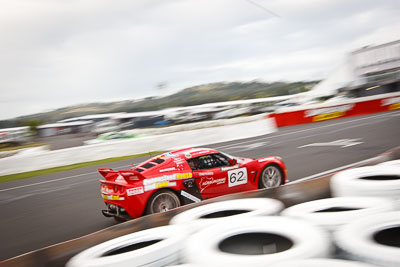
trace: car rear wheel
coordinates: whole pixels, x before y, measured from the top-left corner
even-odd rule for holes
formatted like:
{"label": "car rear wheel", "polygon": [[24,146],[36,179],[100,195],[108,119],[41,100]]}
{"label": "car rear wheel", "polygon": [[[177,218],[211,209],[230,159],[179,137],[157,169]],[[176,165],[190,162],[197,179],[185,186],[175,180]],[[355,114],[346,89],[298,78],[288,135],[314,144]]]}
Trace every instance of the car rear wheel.
{"label": "car rear wheel", "polygon": [[283,178],[283,173],[281,169],[281,168],[276,165],[272,164],[270,164],[265,167],[262,172],[259,179],[259,187],[260,189],[265,188],[271,188],[276,187],[282,184]]}
{"label": "car rear wheel", "polygon": [[173,192],[169,190],[161,190],[159,191],[158,191],[152,196],[148,202],[146,212],[148,214],[163,212],[179,207],[181,204],[179,199],[177,195]]}

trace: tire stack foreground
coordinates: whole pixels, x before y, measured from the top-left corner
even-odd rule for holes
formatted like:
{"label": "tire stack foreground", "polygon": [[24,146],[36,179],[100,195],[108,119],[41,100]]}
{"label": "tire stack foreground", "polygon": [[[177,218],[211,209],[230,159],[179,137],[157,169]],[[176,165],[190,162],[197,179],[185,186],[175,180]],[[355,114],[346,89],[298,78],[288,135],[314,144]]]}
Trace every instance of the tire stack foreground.
{"label": "tire stack foreground", "polygon": [[171,220],[171,226],[165,226],[139,232],[113,239],[88,249],[74,256],[68,263],[67,267],[110,266],[199,266],[241,266],[310,267],[317,266],[332,267],[366,267],[370,266],[395,267],[400,266],[400,210],[398,205],[400,197],[400,167],[395,163],[358,168],[344,171],[333,176],[331,180],[331,190],[334,197],[307,202],[288,207],[281,212],[284,207],[282,203],[273,199],[259,198],[241,199],[214,203],[197,207],[180,213]]}

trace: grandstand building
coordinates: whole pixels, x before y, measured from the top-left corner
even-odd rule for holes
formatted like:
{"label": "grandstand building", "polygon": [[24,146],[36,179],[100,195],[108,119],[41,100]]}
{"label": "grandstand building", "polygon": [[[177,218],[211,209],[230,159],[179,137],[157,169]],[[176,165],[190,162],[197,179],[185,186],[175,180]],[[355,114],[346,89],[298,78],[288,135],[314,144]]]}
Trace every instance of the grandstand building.
{"label": "grandstand building", "polygon": [[327,78],[314,87],[310,94],[315,97],[322,96],[334,95],[340,92],[344,92],[353,97],[360,97],[400,91],[400,40],[395,41],[375,46],[367,46],[352,52],[348,55],[344,63],[338,68]]}
{"label": "grandstand building", "polygon": [[353,67],[354,73],[357,78],[346,90],[350,92],[355,96],[365,96],[378,94],[395,92],[400,91],[400,40],[376,46],[365,47],[351,53],[349,59]]}

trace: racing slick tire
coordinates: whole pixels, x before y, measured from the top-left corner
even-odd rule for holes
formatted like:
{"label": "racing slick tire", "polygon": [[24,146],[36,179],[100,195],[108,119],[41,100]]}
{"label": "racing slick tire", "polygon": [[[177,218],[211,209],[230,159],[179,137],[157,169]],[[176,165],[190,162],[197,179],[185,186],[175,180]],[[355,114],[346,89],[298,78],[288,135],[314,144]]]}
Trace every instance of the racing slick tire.
{"label": "racing slick tire", "polygon": [[162,226],[137,232],[119,237],[100,244],[83,251],[70,259],[66,266],[69,267],[109,267],[116,266],[120,267],[137,266],[164,266],[178,264],[181,262],[181,253],[188,233],[185,227],[169,226]]}
{"label": "racing slick tire", "polygon": [[276,187],[282,184],[283,182],[283,172],[281,168],[278,165],[274,164],[269,164],[264,167],[259,177],[259,189],[270,188]]}
{"label": "racing slick tire", "polygon": [[400,198],[400,168],[396,167],[390,167],[380,165],[363,167],[346,170],[334,175],[331,179],[330,183],[332,195],[336,197],[347,196],[371,196],[384,197],[396,199]]}
{"label": "racing slick tire", "polygon": [[264,216],[266,217],[243,218],[229,221],[225,221],[205,228],[189,237],[183,252],[184,256],[184,262],[202,266],[250,266],[254,267],[261,266],[267,266],[281,261],[295,259],[302,259],[316,257],[326,257],[330,255],[331,249],[331,244],[327,234],[319,228],[307,222],[284,217],[272,216]]}
{"label": "racing slick tire", "polygon": [[349,223],[362,217],[378,213],[387,212],[396,210],[395,202],[387,198],[369,197],[339,197],[337,198],[330,198],[311,201],[292,206],[282,211],[281,215],[297,219],[301,219],[309,221],[319,226],[328,231],[332,232],[342,225]]}
{"label": "racing slick tire", "polygon": [[286,261],[276,264],[269,266],[272,267],[322,267],[320,266],[327,267],[378,267],[375,265],[373,265],[360,262],[346,260],[334,259],[305,259],[303,260],[296,260]]}
{"label": "racing slick tire", "polygon": [[360,219],[352,223],[343,226],[335,233],[334,238],[337,246],[343,254],[345,258],[375,264],[379,266],[396,267],[400,266],[400,212],[398,211],[372,215]]}
{"label": "racing slick tire", "polygon": [[283,203],[278,200],[267,198],[249,198],[245,199],[239,199],[217,202],[204,205],[187,210],[175,216],[171,219],[170,224],[190,225],[194,231],[203,229],[204,227],[221,222],[239,218],[248,218],[256,216],[266,216],[277,215],[284,207]]}
{"label": "racing slick tire", "polygon": [[150,198],[147,204],[146,209],[146,214],[150,214],[162,212],[170,210],[178,207],[182,205],[181,204],[179,197],[171,190],[165,189],[161,189],[153,194]]}

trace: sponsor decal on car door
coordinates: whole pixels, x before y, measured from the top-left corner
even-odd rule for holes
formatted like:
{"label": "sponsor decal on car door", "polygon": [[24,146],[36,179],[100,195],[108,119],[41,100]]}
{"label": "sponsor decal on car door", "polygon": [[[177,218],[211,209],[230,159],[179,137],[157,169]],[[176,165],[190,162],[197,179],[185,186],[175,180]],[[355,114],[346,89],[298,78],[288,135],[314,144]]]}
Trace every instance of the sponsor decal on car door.
{"label": "sponsor decal on car door", "polygon": [[198,185],[199,190],[203,198],[210,198],[218,196],[226,193],[227,183],[227,178],[218,168],[209,169],[195,172],[193,174],[196,179],[196,182]]}

